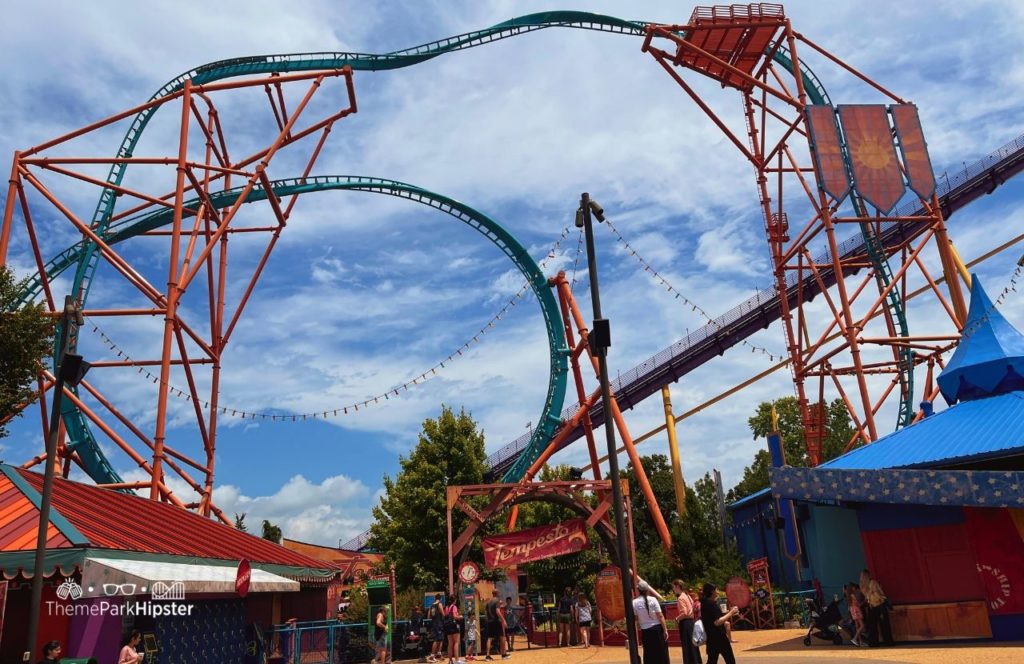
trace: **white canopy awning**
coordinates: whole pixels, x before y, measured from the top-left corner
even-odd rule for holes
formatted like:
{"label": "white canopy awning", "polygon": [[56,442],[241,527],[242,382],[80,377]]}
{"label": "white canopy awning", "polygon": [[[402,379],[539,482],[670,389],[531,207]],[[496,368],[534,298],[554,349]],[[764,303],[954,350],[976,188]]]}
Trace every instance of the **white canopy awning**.
{"label": "white canopy awning", "polygon": [[[191,595],[217,593],[235,593],[235,581],[238,567],[170,562],[86,557],[82,569],[82,597],[132,596],[142,599],[182,600]],[[252,571],[249,592],[294,592],[300,589],[299,582],[253,567]]]}

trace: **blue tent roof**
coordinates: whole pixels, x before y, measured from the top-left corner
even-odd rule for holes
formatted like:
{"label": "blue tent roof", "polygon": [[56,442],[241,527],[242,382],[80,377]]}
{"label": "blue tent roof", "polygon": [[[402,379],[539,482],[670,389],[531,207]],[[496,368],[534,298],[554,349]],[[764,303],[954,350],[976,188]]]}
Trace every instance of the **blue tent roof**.
{"label": "blue tent roof", "polygon": [[941,393],[948,404],[991,396],[1017,390],[1024,390],[1024,336],[1008,322],[993,305],[976,275],[972,275],[971,303],[961,340],[954,354],[937,380]]}
{"label": "blue tent roof", "polygon": [[1016,391],[985,398],[965,401],[869,444],[822,464],[819,468],[856,469],[917,468],[942,467],[961,463],[1024,453],[1024,391]]}

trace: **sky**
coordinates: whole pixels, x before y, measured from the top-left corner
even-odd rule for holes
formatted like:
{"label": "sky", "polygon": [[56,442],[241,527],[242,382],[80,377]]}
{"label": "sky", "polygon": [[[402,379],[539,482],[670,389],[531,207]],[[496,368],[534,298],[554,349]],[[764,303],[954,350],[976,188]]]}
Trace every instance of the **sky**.
{"label": "sky", "polygon": [[[333,411],[399,386],[433,366],[485,329],[487,333],[430,380],[384,402],[335,418],[284,423],[223,418],[218,437],[215,502],[229,514],[245,513],[250,524],[269,518],[293,539],[334,545],[366,530],[385,475],[392,475],[415,444],[423,419],[436,416],[442,403],[467,410],[485,431],[488,454],[528,430],[538,421],[548,381],[547,340],[535,297],[514,298],[524,281],[505,256],[468,226],[410,201],[363,193],[327,192],[300,199],[225,354],[221,404],[242,411],[288,414]],[[550,275],[560,269],[578,277],[575,292],[588,319],[589,293],[573,215],[581,192],[590,191],[634,249],[682,295],[717,317],[772,281],[751,167],[631,36],[551,28],[392,71],[355,73],[359,112],[337,123],[313,174],[375,176],[407,182],[464,202],[506,227]],[[328,51],[388,52],[480,28],[535,11],[574,9],[651,22],[685,22],[692,8],[678,3],[518,2],[265,2],[38,3],[20,6],[0,37],[0,156],[27,148],[145,101],[168,80],[202,63],[247,55]],[[1024,133],[1024,8],[1015,3],[889,2],[785,3],[795,29],[918,106],[936,173],[954,172]],[[623,373],[703,324],[703,320],[650,275],[603,224],[596,228],[603,312],[612,322],[611,374]],[[781,372],[679,424],[683,471],[690,481],[717,467],[729,488],[764,442],[753,439],[745,422],[759,402],[793,394],[789,373]],[[1024,220],[1021,183],[1011,182],[950,218],[950,234],[964,258],[971,258],[1014,236]],[[676,412],[687,410],[770,366],[768,357],[739,345],[671,386]],[[96,322],[110,341],[87,329],[81,344],[87,359],[111,359],[110,342],[133,357],[152,357],[160,343],[161,320],[109,318]],[[126,370],[97,369],[89,378],[147,432],[153,429],[156,388],[144,377]],[[270,116],[265,97],[226,97],[220,109],[241,154],[269,131]],[[820,59],[811,64],[836,103],[880,103],[877,93]],[[21,463],[42,449],[37,412],[28,412],[0,444],[0,458]],[[35,220],[45,252],[51,255],[77,240],[72,228],[39,200]],[[168,441],[194,455],[200,452],[188,402],[171,398]],[[95,306],[135,306],[138,297],[105,266],[89,295]],[[125,254],[158,285],[167,243],[148,238],[125,246]],[[167,112],[153,120],[136,154],[174,154],[174,116]],[[113,156],[125,130],[121,124],[68,145],[66,155]],[[51,176],[47,181],[77,215],[91,217],[96,189]],[[979,265],[978,273],[994,297],[1012,274],[1020,248]],[[736,94],[690,76],[702,98],[735,122],[740,110]],[[657,395],[627,413],[628,427],[636,437],[663,422]],[[173,188],[173,171],[137,168],[126,183],[162,192]],[[241,276],[260,258],[258,242],[232,239],[231,260]],[[8,262],[24,275],[32,264],[22,226],[17,227]],[[939,330],[940,319],[925,302],[910,307],[914,331]],[[284,151],[269,170],[277,179],[301,174],[300,154]],[[775,324],[749,341],[781,356],[786,343]],[[310,112],[325,113],[346,103],[339,87],[327,85]],[[127,479],[142,479],[130,458],[103,440],[114,467]],[[1024,324],[1024,305],[1011,294],[1003,309],[1012,323]],[[576,443],[553,461],[585,464],[586,448]],[[643,454],[667,453],[663,435],[642,444]],[[251,225],[269,220],[265,205],[251,212]],[[488,323],[511,299],[518,302],[490,328]],[[198,313],[197,293],[188,293],[187,313]],[[228,288],[236,298],[245,286],[240,275]]]}

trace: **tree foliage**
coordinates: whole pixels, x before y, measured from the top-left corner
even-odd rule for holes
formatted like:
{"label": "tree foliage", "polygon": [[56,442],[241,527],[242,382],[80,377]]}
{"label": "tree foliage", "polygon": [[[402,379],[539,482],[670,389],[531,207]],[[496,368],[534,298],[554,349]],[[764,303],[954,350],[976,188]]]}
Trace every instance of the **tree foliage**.
{"label": "tree foliage", "polygon": [[237,512],[234,516],[234,527],[238,530],[242,532],[248,532],[245,522],[246,513],[237,514]]}
{"label": "tree foliage", "polygon": [[673,476],[670,463],[665,455],[656,454],[640,458],[657,502],[668,525],[672,541],[671,555],[665,551],[647,506],[647,501],[632,477],[633,467],[630,463],[622,474],[631,481],[631,509],[638,570],[641,576],[658,588],[667,588],[672,579],[679,577],[694,582],[710,579],[721,585],[730,576],[739,572],[739,560],[734,550],[723,547],[715,485],[709,473],[686,487],[686,514],[681,516],[677,513]]}
{"label": "tree foliage", "polygon": [[[449,407],[443,406],[438,418],[425,420],[416,446],[408,457],[400,457],[400,470],[395,478],[384,476],[384,494],[373,510],[374,522],[371,527],[368,546],[383,553],[387,565],[394,564],[398,586],[411,586],[432,590],[446,587],[448,572],[447,549],[445,542],[447,525],[446,508],[446,488],[450,485],[481,484],[487,468],[483,433],[479,431],[476,422],[463,410],[457,414]],[[465,527],[468,518],[456,510],[453,514],[453,538]]]}
{"label": "tree foliage", "polygon": [[282,529],[268,520],[264,519],[262,522],[262,538],[273,542],[279,544],[281,543],[282,535]]}
{"label": "tree foliage", "polygon": [[52,319],[44,315],[44,307],[40,304],[17,307],[18,295],[24,285],[15,281],[13,274],[8,267],[0,265],[0,439],[7,434],[4,422],[22,411],[25,404],[33,402],[38,397],[34,382],[41,364],[52,350],[54,325]]}
{"label": "tree foliage", "polygon": [[[808,461],[804,439],[804,428],[796,397],[789,396],[774,401],[787,464],[796,467],[807,467]],[[846,407],[842,400],[837,398],[826,406],[826,435],[822,443],[822,460],[829,460],[841,454],[854,432]],[[729,501],[737,500],[769,486],[771,462],[767,449],[760,449],[756,453],[752,464],[745,468],[742,479],[729,493]],[[765,438],[772,430],[771,419],[772,402],[761,402],[753,416],[748,419],[748,425],[755,439]]]}

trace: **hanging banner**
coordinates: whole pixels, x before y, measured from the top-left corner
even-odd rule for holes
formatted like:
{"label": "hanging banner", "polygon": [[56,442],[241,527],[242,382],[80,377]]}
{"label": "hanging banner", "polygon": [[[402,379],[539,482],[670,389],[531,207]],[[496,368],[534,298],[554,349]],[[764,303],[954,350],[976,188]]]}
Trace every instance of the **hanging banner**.
{"label": "hanging banner", "polygon": [[614,622],[625,618],[625,608],[620,569],[614,566],[609,565],[598,572],[595,587],[595,594],[597,605],[604,619]]}
{"label": "hanging banner", "polygon": [[838,110],[846,140],[855,188],[863,199],[884,214],[888,214],[904,194],[905,188],[892,137],[885,105],[840,105]]}
{"label": "hanging banner", "polygon": [[935,191],[936,183],[917,109],[913,104],[903,104],[889,106],[893,118],[908,179],[911,190],[923,199],[930,199]]}
{"label": "hanging banner", "polygon": [[485,563],[488,567],[509,567],[529,562],[576,552],[586,549],[589,545],[585,520],[581,518],[552,525],[533,528],[503,535],[486,537],[482,540]]}
{"label": "hanging banner", "polygon": [[850,188],[846,161],[843,155],[833,108],[831,105],[808,105],[805,111],[811,139],[811,149],[819,188],[832,197],[839,203],[846,197]]}

